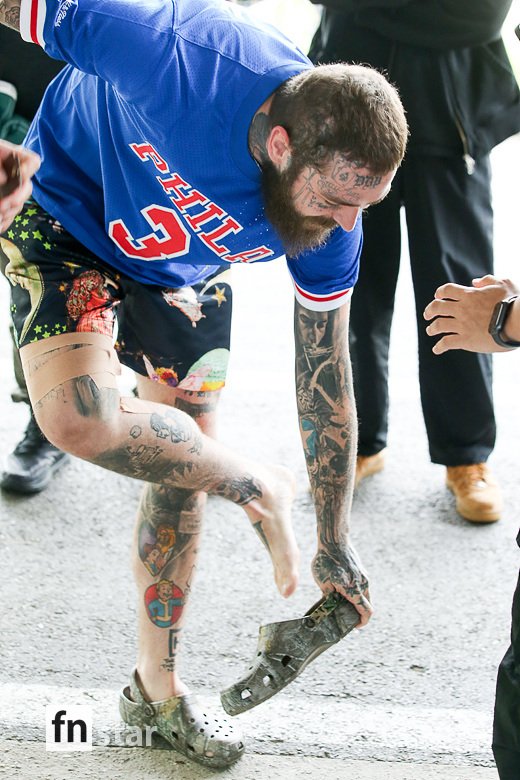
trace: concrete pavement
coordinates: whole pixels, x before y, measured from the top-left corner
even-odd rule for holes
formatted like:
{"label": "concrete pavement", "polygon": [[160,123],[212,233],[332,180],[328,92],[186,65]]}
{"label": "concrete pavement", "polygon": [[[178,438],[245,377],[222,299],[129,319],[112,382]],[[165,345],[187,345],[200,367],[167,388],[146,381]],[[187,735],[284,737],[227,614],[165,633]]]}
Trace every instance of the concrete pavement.
{"label": "concrete pavement", "polygon": [[10,780],[14,777],[26,780],[69,780],[74,777],[83,780],[99,780],[106,777],[115,780],[201,780],[216,776],[232,780],[496,780],[496,770],[477,767],[441,767],[437,764],[424,764],[354,761],[338,761],[334,759],[293,756],[279,756],[247,754],[233,767],[222,772],[215,772],[176,758],[171,751],[116,748],[94,748],[91,753],[77,753],[61,754],[45,753],[44,746],[38,743],[25,744],[22,751],[15,743],[0,741],[0,754],[3,760],[9,763],[9,767],[0,768],[0,780]]}

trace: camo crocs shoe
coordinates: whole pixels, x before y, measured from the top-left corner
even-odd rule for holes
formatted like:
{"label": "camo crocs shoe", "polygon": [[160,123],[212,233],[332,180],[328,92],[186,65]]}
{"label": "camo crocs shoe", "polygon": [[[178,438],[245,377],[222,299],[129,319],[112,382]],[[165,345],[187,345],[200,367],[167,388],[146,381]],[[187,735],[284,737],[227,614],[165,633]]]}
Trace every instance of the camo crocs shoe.
{"label": "camo crocs shoe", "polygon": [[172,697],[158,702],[148,701],[140,686],[135,668],[131,676],[130,686],[126,687],[120,694],[119,708],[122,719],[129,725],[143,728],[154,727],[159,735],[175,749],[191,760],[211,768],[224,768],[230,766],[242,756],[245,749],[244,742],[238,730],[224,717],[219,717],[201,705],[193,694]]}
{"label": "camo crocs shoe", "polygon": [[224,709],[229,715],[236,715],[254,707],[276,694],[296,678],[311,661],[350,632],[359,623],[360,617],[356,609],[338,593],[334,592],[323,598],[308,611],[302,618],[268,624],[260,627],[256,657],[246,676],[238,682],[221,692],[221,702]]}

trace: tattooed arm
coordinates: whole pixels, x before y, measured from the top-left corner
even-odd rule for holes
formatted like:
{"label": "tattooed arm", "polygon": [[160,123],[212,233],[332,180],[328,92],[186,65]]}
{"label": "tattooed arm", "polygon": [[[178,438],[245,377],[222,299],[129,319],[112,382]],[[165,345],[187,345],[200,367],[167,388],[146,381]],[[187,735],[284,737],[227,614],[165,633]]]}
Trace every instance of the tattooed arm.
{"label": "tattooed arm", "polygon": [[[19,146],[15,146],[5,141],[0,141],[0,232],[5,232],[30,195],[32,190],[30,179],[39,167],[39,156]],[[20,27],[20,0],[0,0],[0,23],[19,31]]]}
{"label": "tattooed arm", "polygon": [[1,23],[18,31],[20,30],[20,10],[21,0],[0,0],[0,23]]}
{"label": "tattooed arm", "polygon": [[371,616],[367,580],[355,553],[348,541],[348,525],[352,499],[357,448],[357,422],[348,347],[348,327],[349,303],[333,311],[321,312],[311,311],[295,303],[296,387],[301,436],[316,510],[318,526],[318,549],[312,565],[314,577],[324,592],[336,590],[355,605],[361,616],[361,624],[365,624]]}

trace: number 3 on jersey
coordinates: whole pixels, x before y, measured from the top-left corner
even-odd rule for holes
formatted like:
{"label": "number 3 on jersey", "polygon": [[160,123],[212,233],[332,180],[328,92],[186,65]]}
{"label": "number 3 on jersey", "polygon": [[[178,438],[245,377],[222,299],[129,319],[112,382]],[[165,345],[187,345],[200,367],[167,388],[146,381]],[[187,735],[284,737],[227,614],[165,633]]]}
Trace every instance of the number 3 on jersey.
{"label": "number 3 on jersey", "polygon": [[156,204],[153,204],[140,211],[148,223],[152,227],[153,232],[141,238],[134,239],[121,219],[113,221],[109,224],[109,236],[127,257],[133,258],[145,261],[164,260],[184,255],[188,252],[190,243],[190,235],[173,210]]}

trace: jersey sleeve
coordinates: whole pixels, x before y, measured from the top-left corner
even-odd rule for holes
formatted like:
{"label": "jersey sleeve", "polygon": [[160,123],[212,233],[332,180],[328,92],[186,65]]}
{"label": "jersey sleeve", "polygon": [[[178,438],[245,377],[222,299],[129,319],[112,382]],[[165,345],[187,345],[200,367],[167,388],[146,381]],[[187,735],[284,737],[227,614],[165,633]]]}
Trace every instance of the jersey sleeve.
{"label": "jersey sleeve", "polygon": [[141,91],[153,89],[153,80],[162,58],[171,45],[174,16],[174,3],[167,0],[149,0],[145,3],[128,0],[21,0],[20,32],[23,39],[41,46],[51,57],[63,60],[85,73],[95,75],[112,84],[122,97],[129,100]]}
{"label": "jersey sleeve", "polygon": [[295,296],[299,303],[308,309],[316,311],[326,311],[338,308],[347,300],[357,280],[359,269],[359,263],[362,246],[362,229],[361,218],[358,218],[355,228],[349,233],[338,227],[324,246],[293,259],[287,257],[287,265],[293,281]]}

